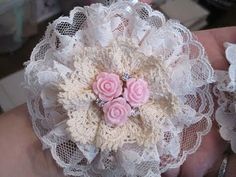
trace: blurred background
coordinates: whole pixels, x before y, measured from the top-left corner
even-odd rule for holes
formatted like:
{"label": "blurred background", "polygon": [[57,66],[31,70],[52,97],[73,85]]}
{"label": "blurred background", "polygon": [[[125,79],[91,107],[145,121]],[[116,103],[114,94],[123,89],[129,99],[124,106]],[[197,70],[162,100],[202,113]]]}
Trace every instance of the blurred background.
{"label": "blurred background", "polygon": [[[106,3],[110,0],[0,0],[0,113],[11,109],[25,102],[26,99],[23,87],[21,83],[23,82],[24,68],[23,63],[28,60],[33,49],[43,35],[49,22],[50,22],[62,15],[68,15],[69,11],[75,6],[84,6],[95,2]],[[162,11],[166,16],[168,18],[178,19],[181,23],[189,28],[193,31],[197,30],[236,25],[236,0],[141,0],[151,4],[152,8]]]}

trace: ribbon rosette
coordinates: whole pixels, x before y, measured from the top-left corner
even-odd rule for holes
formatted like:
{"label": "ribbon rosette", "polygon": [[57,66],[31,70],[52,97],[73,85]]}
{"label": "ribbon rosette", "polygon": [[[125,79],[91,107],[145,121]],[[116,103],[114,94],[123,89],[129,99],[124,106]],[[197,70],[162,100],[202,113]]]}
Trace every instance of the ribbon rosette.
{"label": "ribbon rosette", "polygon": [[187,155],[196,151],[201,141],[201,136],[206,134],[211,129],[211,121],[210,117],[213,111],[213,101],[207,84],[213,82],[213,71],[208,61],[203,48],[192,36],[191,32],[177,22],[172,20],[166,21],[164,17],[160,12],[152,10],[150,6],[144,3],[137,3],[126,1],[119,1],[106,6],[97,3],[83,8],[77,7],[72,10],[69,17],[61,17],[48,26],[44,39],[35,47],[25,73],[25,81],[28,92],[28,105],[34,129],[46,149],[50,149],[53,157],[59,165],[63,168],[66,175],[91,177],[98,176],[120,177],[127,176],[158,176],[169,168],[177,167],[183,163]]}

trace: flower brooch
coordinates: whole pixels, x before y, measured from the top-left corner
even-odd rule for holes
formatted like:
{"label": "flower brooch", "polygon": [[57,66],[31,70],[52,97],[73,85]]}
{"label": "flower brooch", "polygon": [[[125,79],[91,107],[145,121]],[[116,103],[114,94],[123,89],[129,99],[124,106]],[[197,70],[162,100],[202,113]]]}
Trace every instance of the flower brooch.
{"label": "flower brooch", "polygon": [[124,124],[130,116],[134,115],[138,112],[138,107],[146,103],[150,95],[147,82],[145,80],[141,79],[130,78],[129,74],[124,74],[122,78],[124,82],[122,82],[118,74],[102,72],[97,75],[96,80],[93,84],[93,89],[94,93],[99,97],[96,102],[102,109],[104,113],[104,118],[106,122],[110,125],[115,126],[120,126]]}
{"label": "flower brooch", "polygon": [[113,176],[120,177],[127,176],[134,177],[138,176],[147,177],[153,176],[157,177],[169,168],[175,168],[182,164],[188,155],[196,151],[201,141],[201,137],[211,130],[211,116],[214,106],[208,85],[213,79],[213,70],[210,65],[201,44],[195,40],[189,30],[174,20],[166,20],[162,13],[154,10],[148,5],[144,3],[125,0],[116,1],[106,1],[111,5],[105,6],[98,3],[83,7],[76,7],[70,13],[70,17],[61,17],[49,25],[44,37],[35,48],[28,63],[25,74],[25,83],[28,94],[28,106],[35,132],[46,148],[50,149],[52,155],[58,165],[64,169],[65,175],[92,177],[97,176]]}

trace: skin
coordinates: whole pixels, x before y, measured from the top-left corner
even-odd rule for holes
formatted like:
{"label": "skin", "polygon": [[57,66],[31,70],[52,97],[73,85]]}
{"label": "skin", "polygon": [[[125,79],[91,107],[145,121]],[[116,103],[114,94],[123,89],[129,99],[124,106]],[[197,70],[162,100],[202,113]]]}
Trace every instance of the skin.
{"label": "skin", "polygon": [[[198,150],[194,154],[190,155],[184,163],[180,168],[170,170],[162,175],[165,177],[180,177],[178,176],[185,177],[216,177],[219,169],[224,157],[224,152],[229,148],[229,144],[222,139],[219,134],[218,129],[217,123],[213,121],[213,126],[210,132],[204,137],[201,145]],[[210,62],[214,69],[227,70],[229,65],[226,60],[224,54],[225,49],[224,48],[223,43],[227,41],[228,42],[236,43],[236,27],[228,27],[226,28],[221,28],[209,30],[205,30],[197,32],[195,34],[204,47],[207,53]],[[229,164],[226,172],[225,177],[231,177],[236,174],[236,155],[231,155],[229,160]]]}
{"label": "skin", "polygon": [[[42,151],[42,145],[34,133],[32,128],[29,114],[27,110],[26,105],[22,105],[0,116],[0,150],[1,154],[0,163],[0,177],[63,177],[62,169],[59,168],[54,161],[48,151]],[[204,137],[201,146],[194,154],[190,155],[182,166],[177,169],[172,169],[161,176],[166,177],[209,177],[216,177],[224,155],[225,150],[230,146],[226,142],[222,140],[218,132],[218,125],[214,122],[211,132]],[[206,50],[210,61],[212,65],[215,69],[222,69],[226,70],[228,68],[228,64],[225,60],[223,42],[227,41],[228,42],[236,43],[236,27],[232,27],[228,28],[222,28],[197,32],[195,33],[201,43],[202,43]],[[225,177],[233,177],[236,173],[236,155],[230,155]]]}

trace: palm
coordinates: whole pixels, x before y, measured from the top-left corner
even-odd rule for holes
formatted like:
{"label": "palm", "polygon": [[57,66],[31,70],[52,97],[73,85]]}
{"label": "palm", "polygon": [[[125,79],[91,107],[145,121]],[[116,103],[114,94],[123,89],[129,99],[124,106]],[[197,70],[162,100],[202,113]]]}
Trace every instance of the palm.
{"label": "palm", "polygon": [[[62,170],[58,168],[49,153],[46,153],[41,150],[41,145],[34,133],[31,126],[26,107],[25,105],[24,105],[4,114],[0,118],[0,150],[1,154],[0,163],[0,176],[3,177],[15,176],[22,177],[28,177],[63,176]],[[201,145],[197,152],[187,158],[186,162],[182,165],[181,169],[174,169],[163,175],[167,177],[177,177],[180,172],[181,177],[201,177],[208,172],[208,177],[215,176],[223,157],[223,153],[227,147],[227,143],[220,138],[217,126],[215,122],[210,133],[204,137]],[[227,41],[236,43],[236,27],[228,28],[196,32],[196,35],[204,46],[208,54],[210,61],[215,69],[227,69],[227,63],[224,58],[224,53],[223,42]]]}

